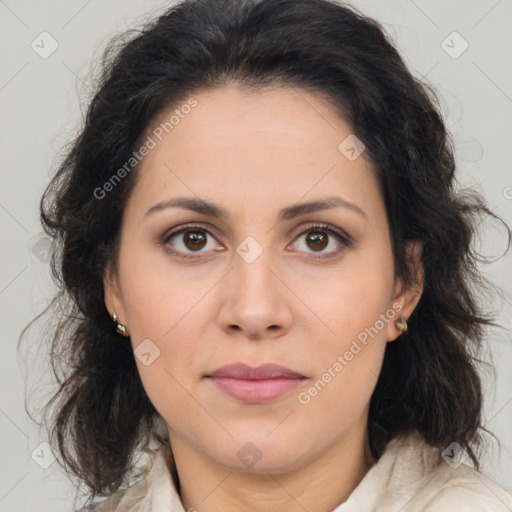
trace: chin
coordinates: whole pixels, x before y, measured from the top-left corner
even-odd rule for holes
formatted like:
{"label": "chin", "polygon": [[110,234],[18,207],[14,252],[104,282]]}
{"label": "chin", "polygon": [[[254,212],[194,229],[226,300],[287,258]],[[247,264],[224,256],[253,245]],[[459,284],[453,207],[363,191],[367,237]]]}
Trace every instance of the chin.
{"label": "chin", "polygon": [[269,473],[272,474],[284,474],[299,468],[301,465],[296,458],[288,456],[277,457],[274,455],[270,459],[263,457],[252,465],[248,464],[242,463],[237,458],[228,460],[223,464],[231,470],[242,473],[259,474],[264,475]]}
{"label": "chin", "polygon": [[291,446],[287,444],[285,439],[281,439],[277,437],[273,440],[260,438],[256,434],[251,442],[251,435],[240,440],[240,438],[232,439],[216,453],[210,453],[210,456],[219,463],[234,471],[247,473],[260,474],[270,473],[275,474],[284,473],[295,470],[305,463],[304,446]]}

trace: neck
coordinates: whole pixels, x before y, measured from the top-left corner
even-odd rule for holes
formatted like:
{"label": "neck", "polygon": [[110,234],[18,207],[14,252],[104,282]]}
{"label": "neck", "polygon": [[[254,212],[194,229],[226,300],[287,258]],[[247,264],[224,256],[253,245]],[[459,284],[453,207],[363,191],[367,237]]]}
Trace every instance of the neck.
{"label": "neck", "polygon": [[292,512],[310,510],[330,512],[345,501],[375,462],[371,454],[366,430],[357,429],[349,433],[328,450],[317,458],[290,472],[270,473],[239,472],[217,463],[203,453],[199,452],[174,433],[170,432],[170,438],[179,479],[181,500],[185,510],[217,512],[246,512],[259,510],[270,512],[286,510]]}

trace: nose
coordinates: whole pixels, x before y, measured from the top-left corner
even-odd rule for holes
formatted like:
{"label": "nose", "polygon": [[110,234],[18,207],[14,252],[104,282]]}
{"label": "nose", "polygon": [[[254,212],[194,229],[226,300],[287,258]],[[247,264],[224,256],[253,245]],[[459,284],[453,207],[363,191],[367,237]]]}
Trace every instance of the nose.
{"label": "nose", "polygon": [[228,334],[237,336],[251,340],[272,339],[280,337],[290,330],[292,323],[292,313],[290,307],[290,301],[293,297],[278,269],[266,255],[266,250],[254,261],[249,263],[236,254],[234,260],[234,267],[225,278],[222,288],[220,309],[218,315],[218,319],[221,329]]}

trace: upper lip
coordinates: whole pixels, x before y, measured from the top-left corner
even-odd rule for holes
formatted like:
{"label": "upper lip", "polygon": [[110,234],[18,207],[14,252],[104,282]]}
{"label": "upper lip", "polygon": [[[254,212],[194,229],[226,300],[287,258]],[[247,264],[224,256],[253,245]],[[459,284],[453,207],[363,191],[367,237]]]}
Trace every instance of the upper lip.
{"label": "upper lip", "polygon": [[275,364],[263,364],[256,367],[252,367],[243,363],[235,363],[221,367],[205,377],[225,377],[250,380],[258,380],[274,378],[305,378],[305,376],[281,365]]}

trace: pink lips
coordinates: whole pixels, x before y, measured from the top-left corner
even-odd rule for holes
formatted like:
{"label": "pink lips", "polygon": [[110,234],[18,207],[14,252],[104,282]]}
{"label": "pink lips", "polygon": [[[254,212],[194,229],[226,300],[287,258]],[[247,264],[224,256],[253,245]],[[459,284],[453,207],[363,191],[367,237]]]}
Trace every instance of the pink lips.
{"label": "pink lips", "polygon": [[222,391],[231,396],[248,403],[260,403],[273,400],[294,389],[301,384],[306,377],[283,366],[274,364],[266,364],[256,367],[251,367],[242,363],[237,363],[225,366],[206,376],[216,386]]}

